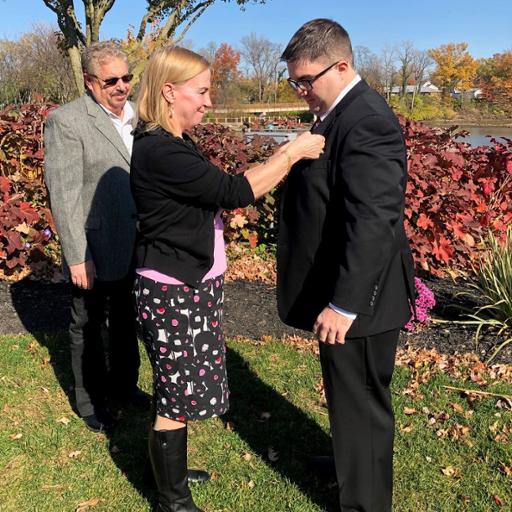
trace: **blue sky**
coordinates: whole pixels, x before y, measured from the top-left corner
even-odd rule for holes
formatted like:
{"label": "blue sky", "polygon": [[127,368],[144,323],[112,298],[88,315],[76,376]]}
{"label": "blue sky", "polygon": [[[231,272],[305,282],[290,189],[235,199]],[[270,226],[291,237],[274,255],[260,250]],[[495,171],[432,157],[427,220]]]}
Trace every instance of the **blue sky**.
{"label": "blue sky", "polygon": [[[306,21],[316,17],[325,17],[337,20],[348,30],[354,46],[366,46],[377,54],[387,44],[396,44],[406,40],[412,41],[417,49],[426,49],[450,42],[468,42],[470,53],[476,58],[486,57],[512,48],[512,0],[490,0],[486,2],[471,0],[452,2],[445,0],[366,0],[358,2],[351,0],[267,0],[266,5],[250,5],[242,12],[235,2],[230,4],[219,1],[210,7],[188,32],[186,39],[192,41],[194,49],[204,48],[212,41],[218,44],[226,42],[236,47],[243,37],[253,32],[276,43],[285,44],[297,28]],[[43,0],[0,0],[0,38],[14,38],[31,29],[32,24],[40,22],[57,25],[55,15],[44,5]],[[113,9],[108,13],[102,26],[101,38],[123,37],[129,24],[137,27],[146,5],[145,0],[117,0]],[[83,5],[81,0],[75,0],[77,8]]]}

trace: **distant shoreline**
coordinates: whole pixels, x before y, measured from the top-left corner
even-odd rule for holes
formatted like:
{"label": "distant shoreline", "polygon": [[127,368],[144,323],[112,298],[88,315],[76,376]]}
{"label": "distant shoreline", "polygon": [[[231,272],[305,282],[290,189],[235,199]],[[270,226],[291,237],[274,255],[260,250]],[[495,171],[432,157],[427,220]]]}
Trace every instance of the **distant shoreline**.
{"label": "distant shoreline", "polygon": [[487,126],[492,127],[512,128],[512,118],[500,119],[473,119],[455,118],[453,119],[433,119],[422,121],[425,124],[432,127],[448,127],[454,125],[468,127],[483,127]]}

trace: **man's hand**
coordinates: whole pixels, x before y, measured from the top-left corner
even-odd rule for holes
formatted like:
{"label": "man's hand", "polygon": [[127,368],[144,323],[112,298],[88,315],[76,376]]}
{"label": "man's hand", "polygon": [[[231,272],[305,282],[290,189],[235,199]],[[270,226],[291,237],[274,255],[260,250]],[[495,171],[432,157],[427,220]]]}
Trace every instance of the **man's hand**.
{"label": "man's hand", "polygon": [[332,344],[338,343],[343,344],[345,343],[345,336],[353,321],[345,316],[336,312],[327,305],[322,311],[317,318],[313,328],[313,332],[320,342]]}
{"label": "man's hand", "polygon": [[95,266],[92,260],[88,260],[83,263],[73,265],[69,265],[70,274],[72,283],[79,288],[90,290],[93,286],[96,275]]}

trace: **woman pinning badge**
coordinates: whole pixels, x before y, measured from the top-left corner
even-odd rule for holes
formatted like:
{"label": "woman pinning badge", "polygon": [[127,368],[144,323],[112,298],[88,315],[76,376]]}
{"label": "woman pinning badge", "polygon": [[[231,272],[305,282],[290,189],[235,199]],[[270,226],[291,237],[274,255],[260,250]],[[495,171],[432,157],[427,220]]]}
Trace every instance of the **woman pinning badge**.
{"label": "woman pinning badge", "polygon": [[196,512],[201,510],[194,504],[188,485],[189,479],[208,479],[207,473],[187,469],[187,423],[192,420],[202,420],[224,414],[230,405],[222,328],[223,276],[226,266],[221,211],[247,206],[276,186],[288,173],[293,164],[302,159],[317,159],[324,147],[324,137],[307,132],[281,147],[265,162],[237,175],[228,174],[211,163],[201,152],[188,134],[201,120],[210,107],[211,65],[200,55],[181,47],[168,47],[157,50],[150,59],[143,78],[137,104],[139,122],[135,132],[131,169],[131,186],[136,205],[139,231],[136,252],[137,273],[135,291],[139,327],[153,370],[154,404],[155,413],[149,439],[149,453],[158,489],[158,512]]}

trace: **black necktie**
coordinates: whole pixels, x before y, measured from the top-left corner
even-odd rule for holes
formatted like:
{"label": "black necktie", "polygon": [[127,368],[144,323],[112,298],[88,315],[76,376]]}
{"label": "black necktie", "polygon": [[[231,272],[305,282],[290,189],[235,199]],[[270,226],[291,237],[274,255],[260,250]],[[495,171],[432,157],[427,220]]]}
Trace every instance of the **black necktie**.
{"label": "black necktie", "polygon": [[313,132],[316,130],[321,123],[321,119],[318,117],[317,117],[311,127],[310,131]]}

